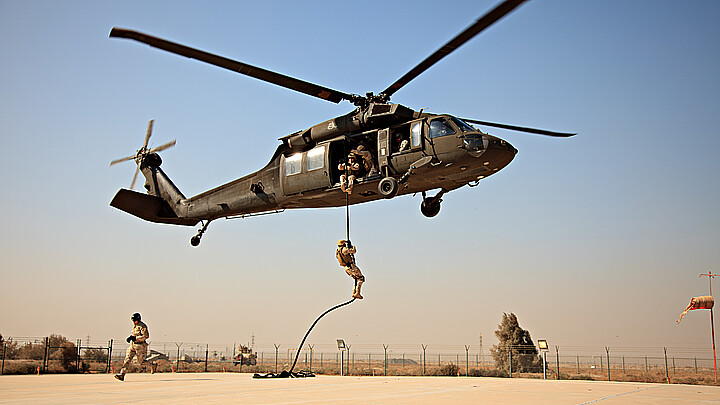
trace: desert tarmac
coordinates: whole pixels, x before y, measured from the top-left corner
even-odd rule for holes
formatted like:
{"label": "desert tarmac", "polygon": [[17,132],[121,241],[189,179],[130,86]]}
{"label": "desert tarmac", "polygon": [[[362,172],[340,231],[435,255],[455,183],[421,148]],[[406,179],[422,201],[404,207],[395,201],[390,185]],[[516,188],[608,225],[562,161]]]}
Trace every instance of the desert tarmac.
{"label": "desert tarmac", "polygon": [[614,382],[462,377],[357,377],[323,376],[301,379],[252,379],[250,373],[161,373],[157,374],[128,374],[124,382],[117,381],[109,374],[67,375],[20,375],[0,376],[0,404],[149,404],[154,403],[177,404],[192,403],[215,404],[233,403],[254,404],[517,404],[675,404],[720,404],[720,387],[687,385]]}

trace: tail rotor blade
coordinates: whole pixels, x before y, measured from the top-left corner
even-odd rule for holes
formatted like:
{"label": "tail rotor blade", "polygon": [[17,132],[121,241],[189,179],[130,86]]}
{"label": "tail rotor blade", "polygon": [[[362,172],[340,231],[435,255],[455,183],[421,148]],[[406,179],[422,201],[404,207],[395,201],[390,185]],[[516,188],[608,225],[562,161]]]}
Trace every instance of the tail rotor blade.
{"label": "tail rotor blade", "polygon": [[148,128],[147,128],[145,140],[143,145],[143,149],[147,147],[149,142],[149,140],[152,134],[152,131],[154,120],[150,120],[148,124]]}
{"label": "tail rotor blade", "polygon": [[138,176],[139,170],[139,165],[136,169],[135,173],[133,177],[133,179],[130,186],[130,190],[133,190]]}
{"label": "tail rotor blade", "polygon": [[151,149],[151,150],[148,151],[149,153],[162,151],[171,147],[175,146],[176,142],[176,140],[174,140],[172,141],[167,143]]}
{"label": "tail rotor blade", "polygon": [[119,163],[135,159],[136,155],[132,155],[124,158],[113,160],[110,164],[110,166],[112,166]]}

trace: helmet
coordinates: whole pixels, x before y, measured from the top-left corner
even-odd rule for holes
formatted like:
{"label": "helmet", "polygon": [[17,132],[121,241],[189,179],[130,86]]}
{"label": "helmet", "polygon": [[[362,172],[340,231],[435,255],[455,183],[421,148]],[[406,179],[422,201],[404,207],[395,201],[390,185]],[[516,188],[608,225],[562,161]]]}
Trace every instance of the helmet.
{"label": "helmet", "polygon": [[362,145],[358,145],[356,149],[358,151],[363,151],[365,150],[365,146],[361,144]]}
{"label": "helmet", "polygon": [[345,240],[338,240],[337,244],[340,248],[340,246],[345,246],[346,242]]}
{"label": "helmet", "polygon": [[141,315],[138,313],[134,313],[133,315],[132,313],[131,320],[134,321],[140,321],[141,319]]}

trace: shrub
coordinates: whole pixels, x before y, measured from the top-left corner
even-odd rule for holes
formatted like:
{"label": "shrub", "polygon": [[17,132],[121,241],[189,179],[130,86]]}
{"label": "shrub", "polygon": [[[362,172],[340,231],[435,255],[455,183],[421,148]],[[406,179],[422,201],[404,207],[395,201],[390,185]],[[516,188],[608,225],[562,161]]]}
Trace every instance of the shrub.
{"label": "shrub", "polygon": [[441,367],[438,373],[438,375],[445,376],[457,376],[459,372],[459,367],[452,363],[447,364]]}

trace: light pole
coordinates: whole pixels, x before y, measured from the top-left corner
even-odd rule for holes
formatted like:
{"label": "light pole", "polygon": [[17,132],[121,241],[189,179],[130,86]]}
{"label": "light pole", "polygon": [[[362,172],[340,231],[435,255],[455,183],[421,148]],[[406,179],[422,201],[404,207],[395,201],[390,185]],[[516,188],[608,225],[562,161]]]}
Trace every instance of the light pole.
{"label": "light pole", "polygon": [[546,340],[538,340],[538,348],[542,351],[543,355],[543,378],[547,380],[547,378],[546,355],[549,349],[548,350],[548,345]]}
{"label": "light pole", "polygon": [[344,362],[344,353],[347,347],[343,339],[337,339],[337,344],[338,348],[341,353],[340,370],[340,375],[343,376],[344,374],[343,366]]}

